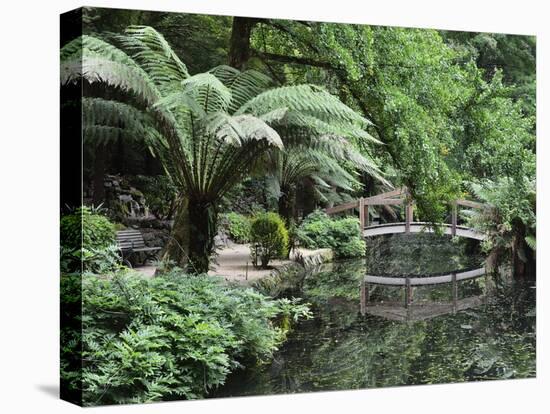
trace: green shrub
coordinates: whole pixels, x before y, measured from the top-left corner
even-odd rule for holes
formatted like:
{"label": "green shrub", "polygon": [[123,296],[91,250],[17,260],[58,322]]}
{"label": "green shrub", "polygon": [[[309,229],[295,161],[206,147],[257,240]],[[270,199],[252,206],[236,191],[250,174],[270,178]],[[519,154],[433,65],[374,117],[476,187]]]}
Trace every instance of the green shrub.
{"label": "green shrub", "polygon": [[106,217],[88,207],[84,206],[71,213],[62,217],[60,223],[61,251],[61,270],[65,272],[78,271],[82,268],[86,271],[102,273],[116,269],[119,265],[120,259],[115,239],[116,235],[115,225]]}
{"label": "green shrub", "polygon": [[301,245],[304,247],[312,249],[332,247],[335,243],[331,233],[332,219],[325,213],[319,210],[316,210],[307,216],[300,225],[298,232],[297,237]]}
{"label": "green shrub", "polygon": [[[273,300],[248,288],[226,285],[217,279],[202,276],[190,277],[177,269],[159,277],[147,278],[128,272],[120,272],[112,278],[103,278],[85,274],[82,285],[83,326],[82,347],[83,371],[82,386],[84,405],[148,402],[152,401],[202,398],[213,388],[223,383],[230,372],[245,363],[268,360],[285,337],[288,321],[310,316],[308,306],[295,302]],[[71,345],[78,352],[79,341],[70,341],[62,348],[70,363]],[[70,380],[72,371],[66,362],[62,372],[64,381]],[[62,290],[62,297],[67,296],[68,303],[73,295],[71,290]],[[63,338],[72,338],[71,332],[63,332]],[[69,289],[71,284],[61,284]]]}
{"label": "green shrub", "polygon": [[269,261],[274,258],[287,256],[288,252],[289,235],[284,222],[278,214],[271,212],[259,214],[252,220],[251,229],[251,241],[254,245],[252,247],[252,255],[254,260],[260,259],[262,268],[267,268]]}
{"label": "green shrub", "polygon": [[301,245],[307,248],[315,249],[320,248],[331,248],[337,258],[348,258],[364,256],[366,247],[360,231],[359,220],[355,218],[351,218],[333,219],[323,212],[319,211],[315,211],[306,217],[300,226],[297,233],[297,237]]}
{"label": "green shrub", "polygon": [[231,212],[222,216],[222,223],[224,223],[226,227],[227,232],[233,241],[237,243],[248,243],[250,240],[251,224],[251,220],[246,216],[235,212]]}
{"label": "green shrub", "polygon": [[110,222],[108,218],[98,213],[86,206],[82,206],[70,214],[63,216],[60,221],[60,226],[61,246],[70,250],[78,250],[82,248],[91,249],[102,249],[114,244],[116,234],[114,224]]}
{"label": "green shrub", "polygon": [[105,248],[89,249],[84,248],[79,250],[72,250],[61,247],[60,264],[61,272],[66,273],[79,271],[100,274],[107,274],[123,268],[122,261],[119,249],[117,245],[112,245]]}

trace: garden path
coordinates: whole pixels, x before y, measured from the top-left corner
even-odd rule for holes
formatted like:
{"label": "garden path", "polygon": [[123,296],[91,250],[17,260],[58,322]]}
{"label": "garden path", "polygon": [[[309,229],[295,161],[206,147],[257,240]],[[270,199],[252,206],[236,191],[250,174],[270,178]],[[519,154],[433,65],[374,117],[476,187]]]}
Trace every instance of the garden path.
{"label": "garden path", "polygon": [[[250,248],[249,244],[237,244],[229,241],[227,245],[221,249],[217,251],[217,256],[213,264],[213,268],[207,273],[212,276],[220,276],[230,281],[245,282],[252,281],[270,275],[273,271],[291,263],[296,256],[297,252],[301,253],[303,257],[313,256],[319,254],[326,254],[328,249],[319,249],[315,250],[300,248],[293,252],[290,259],[280,260],[278,259],[270,261],[270,269],[257,269],[252,266],[250,255]],[[153,277],[156,269],[152,264],[134,268],[134,269],[148,277]]]}

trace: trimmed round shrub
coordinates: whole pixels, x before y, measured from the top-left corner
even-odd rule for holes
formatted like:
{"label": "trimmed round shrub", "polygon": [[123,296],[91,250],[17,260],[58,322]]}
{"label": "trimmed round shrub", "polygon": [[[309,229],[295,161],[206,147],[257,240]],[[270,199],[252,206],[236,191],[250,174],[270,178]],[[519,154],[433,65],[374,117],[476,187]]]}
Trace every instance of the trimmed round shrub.
{"label": "trimmed round shrub", "polygon": [[252,220],[251,229],[252,255],[254,259],[260,259],[262,268],[267,268],[269,261],[274,258],[279,257],[284,257],[288,252],[289,235],[284,222],[278,214],[271,212],[258,215]]}

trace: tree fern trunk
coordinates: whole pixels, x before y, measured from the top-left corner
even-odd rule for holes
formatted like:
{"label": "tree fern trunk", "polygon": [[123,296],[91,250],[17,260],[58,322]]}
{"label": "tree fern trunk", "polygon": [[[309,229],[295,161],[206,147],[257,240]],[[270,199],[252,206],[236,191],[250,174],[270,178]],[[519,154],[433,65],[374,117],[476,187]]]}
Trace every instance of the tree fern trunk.
{"label": "tree fern trunk", "polygon": [[214,240],[217,230],[217,212],[213,203],[190,199],[188,208],[189,214],[190,231],[189,246],[189,263],[187,269],[189,273],[196,274],[207,273],[209,269],[209,261],[214,249]]}
{"label": "tree fern trunk", "polygon": [[291,220],[295,218],[295,193],[289,188],[281,188],[281,195],[278,201],[278,213],[284,220],[287,227]]}
{"label": "tree fern trunk", "polygon": [[190,229],[189,224],[188,203],[188,199],[184,197],[177,200],[177,205],[175,211],[174,222],[170,237],[161,256],[163,260],[170,260],[175,262],[178,267],[185,268],[188,262],[189,242],[189,235]]}
{"label": "tree fern trunk", "polygon": [[93,169],[93,202],[95,206],[96,206],[104,202],[105,198],[104,179],[106,159],[106,149],[104,145],[98,145],[95,150],[94,164]]}

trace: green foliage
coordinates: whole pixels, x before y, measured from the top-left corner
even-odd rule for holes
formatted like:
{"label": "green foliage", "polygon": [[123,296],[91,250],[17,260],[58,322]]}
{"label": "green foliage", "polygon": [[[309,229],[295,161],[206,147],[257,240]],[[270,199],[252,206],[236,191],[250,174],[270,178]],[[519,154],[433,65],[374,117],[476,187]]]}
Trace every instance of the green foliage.
{"label": "green foliage", "polygon": [[70,214],[64,215],[60,221],[60,228],[61,246],[71,250],[77,250],[83,248],[92,249],[105,248],[115,243],[115,228],[108,218],[86,206],[82,206]]}
{"label": "green foliage", "polygon": [[[311,317],[308,307],[297,300],[272,300],[250,289],[226,286],[219,281],[205,276],[189,277],[177,269],[160,277],[146,279],[134,273],[120,272],[111,278],[103,278],[87,274],[82,281],[83,328],[82,333],[83,380],[82,385],[84,405],[147,402],[165,400],[202,398],[210,390],[224,383],[226,376],[245,362],[262,361],[268,359],[284,339],[289,322]],[[68,303],[74,294],[71,283],[62,283],[62,295]],[[62,350],[67,354],[78,350],[78,341],[70,340]],[[74,373],[68,368],[62,370],[63,379],[68,381]],[[64,335],[71,339],[71,331],[64,330]]]}
{"label": "green foliage", "polygon": [[99,213],[98,209],[82,206],[71,213],[63,216],[60,221],[61,250],[60,255],[61,270],[65,272],[80,271],[90,271],[100,273],[108,272],[120,267],[120,257],[115,241],[115,225],[106,217]]}
{"label": "green foliage", "polygon": [[225,194],[252,172],[266,154],[284,148],[283,138],[296,141],[327,140],[337,142],[347,137],[356,141],[371,142],[375,141],[364,129],[372,123],[319,85],[287,85],[273,88],[271,79],[259,71],[251,70],[242,71],[226,66],[218,66],[207,72],[192,75],[162,35],[150,26],[131,26],[121,35],[110,35],[114,42],[106,41],[97,36],[84,35],[66,44],[61,51],[61,84],[71,84],[82,78],[89,83],[99,83],[108,89],[118,90],[117,98],[90,100],[94,103],[87,108],[87,125],[92,139],[96,131],[102,139],[105,132],[126,124],[139,133],[161,161],[167,173],[178,188],[178,196],[187,195],[192,229],[190,233],[189,256],[196,272],[208,271],[208,257],[212,253],[216,224],[211,218],[217,216],[216,206]]}
{"label": "green foliage", "polygon": [[164,175],[151,176],[139,175],[132,178],[130,182],[143,193],[148,207],[153,215],[161,220],[167,220],[172,219],[176,208],[176,188],[168,177]]}
{"label": "green foliage", "polygon": [[[98,274],[107,274],[123,268],[121,261],[120,250],[116,244],[103,248],[93,248],[89,249],[83,248],[80,257],[82,265],[83,271]],[[66,271],[63,267],[61,271]],[[78,255],[78,252],[74,253]]]}
{"label": "green foliage", "polygon": [[502,249],[518,255],[522,261],[527,261],[523,245],[524,241],[527,246],[534,251],[536,246],[536,218],[535,211],[536,203],[535,182],[525,179],[519,182],[506,177],[494,181],[486,180],[480,183],[471,185],[473,192],[488,205],[487,209],[474,213],[471,219],[473,225],[485,231],[489,236],[484,245],[487,250],[496,249]]}
{"label": "green foliage", "polygon": [[266,268],[270,260],[277,257],[286,256],[288,252],[289,235],[284,222],[278,214],[271,212],[256,215],[252,221],[250,234],[253,245],[251,248],[253,258],[260,258],[262,267]]}
{"label": "green foliage", "polygon": [[511,87],[510,96],[521,105],[522,111],[527,115],[535,115],[536,87],[536,38],[532,36],[515,35],[499,33],[482,33],[449,31],[441,33],[444,39],[466,59],[474,59],[478,67],[484,69],[485,78],[493,77],[493,70],[498,69],[503,70],[504,82]]}
{"label": "green foliage", "polygon": [[226,214],[222,215],[221,220],[223,226],[227,227],[227,231],[230,237],[237,243],[247,243],[250,241],[251,233],[251,222],[250,218],[244,215],[235,212],[231,212]]}
{"label": "green foliage", "polygon": [[298,238],[304,247],[313,249],[322,248],[331,248],[337,258],[345,258],[360,257],[365,255],[365,243],[362,238],[358,219],[354,218],[349,218],[333,219],[319,209],[306,217],[300,226],[298,233]]}
{"label": "green foliage", "polygon": [[82,274],[79,272],[70,274],[62,273],[60,281],[60,370],[61,391],[62,396],[68,400],[77,404],[82,404],[80,392],[82,385],[81,381],[82,355],[82,332],[81,328],[82,318]]}

